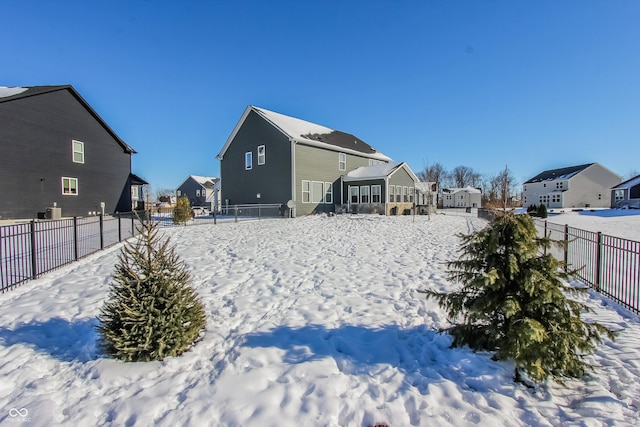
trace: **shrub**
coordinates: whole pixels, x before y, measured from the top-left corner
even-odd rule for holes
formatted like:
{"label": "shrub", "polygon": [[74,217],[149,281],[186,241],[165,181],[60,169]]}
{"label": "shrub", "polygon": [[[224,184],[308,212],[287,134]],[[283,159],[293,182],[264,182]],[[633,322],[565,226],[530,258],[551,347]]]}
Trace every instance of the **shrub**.
{"label": "shrub", "polygon": [[182,196],[177,199],[176,204],[173,211],[173,215],[172,219],[175,224],[181,224],[185,223],[192,218],[192,212],[189,200],[187,196]]}
{"label": "shrub", "polygon": [[98,330],[100,337],[99,347],[108,355],[129,362],[159,360],[172,356],[179,356],[193,345],[205,328],[205,319],[204,308],[196,293],[190,286],[190,274],[175,252],[175,247],[170,247],[168,238],[161,244],[157,226],[149,222],[139,227],[140,235],[136,240],[127,242],[119,255],[108,298],[100,312]]}
{"label": "shrub", "polygon": [[448,278],[463,284],[458,292],[444,293],[425,291],[427,297],[435,299],[453,321],[461,318],[462,322],[445,330],[453,336],[453,346],[468,346],[475,350],[491,350],[497,360],[515,360],[515,381],[522,381],[520,370],[524,371],[533,381],[542,381],[550,376],[559,381],[562,376],[581,377],[589,366],[584,359],[585,355],[592,352],[604,333],[613,338],[613,332],[598,323],[587,323],[580,319],[581,312],[590,310],[586,305],[568,297],[586,292],[586,289],[568,286],[569,273],[562,271],[563,264],[550,255],[542,255],[541,248],[548,248],[553,242],[547,238],[538,238],[533,219],[527,215],[506,214],[497,218],[484,229],[468,235],[462,235],[461,259],[448,263]]}
{"label": "shrub", "polygon": [[542,203],[538,206],[537,211],[537,216],[541,218],[547,218],[548,216],[546,205],[543,203]]}

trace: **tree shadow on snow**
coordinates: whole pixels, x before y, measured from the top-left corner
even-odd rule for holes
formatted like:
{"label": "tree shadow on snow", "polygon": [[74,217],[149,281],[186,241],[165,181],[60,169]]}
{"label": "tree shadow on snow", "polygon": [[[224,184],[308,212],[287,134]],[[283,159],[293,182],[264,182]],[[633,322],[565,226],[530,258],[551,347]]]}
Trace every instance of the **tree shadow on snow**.
{"label": "tree shadow on snow", "polygon": [[295,364],[313,361],[329,357],[333,358],[341,371],[350,374],[372,374],[388,365],[396,368],[405,374],[410,383],[424,393],[429,383],[445,379],[460,383],[471,389],[483,388],[481,377],[503,375],[506,371],[498,363],[491,360],[489,355],[474,353],[467,348],[450,348],[452,340],[451,335],[439,333],[422,325],[406,329],[396,325],[385,325],[379,328],[360,326],[344,326],[334,329],[328,329],[321,325],[308,325],[300,327],[281,326],[266,332],[251,333],[246,336],[243,345],[247,347],[278,348],[286,351],[283,357],[285,363]]}
{"label": "tree shadow on snow", "polygon": [[75,361],[84,362],[98,358],[96,347],[98,334],[95,328],[98,322],[97,318],[92,318],[70,321],[60,318],[53,318],[45,321],[34,321],[20,325],[13,329],[5,327],[0,327],[0,345],[7,347],[19,344],[28,346],[39,352],[47,353],[58,360],[68,362]]}

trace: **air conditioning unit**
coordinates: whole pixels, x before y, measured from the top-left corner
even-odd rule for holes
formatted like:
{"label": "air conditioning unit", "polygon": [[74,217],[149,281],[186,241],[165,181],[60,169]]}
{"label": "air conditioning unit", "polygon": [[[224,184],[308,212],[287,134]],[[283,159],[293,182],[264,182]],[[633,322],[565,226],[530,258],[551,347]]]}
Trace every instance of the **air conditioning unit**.
{"label": "air conditioning unit", "polygon": [[45,219],[54,220],[62,219],[61,218],[61,208],[57,207],[48,207],[50,208],[46,208],[45,217]]}

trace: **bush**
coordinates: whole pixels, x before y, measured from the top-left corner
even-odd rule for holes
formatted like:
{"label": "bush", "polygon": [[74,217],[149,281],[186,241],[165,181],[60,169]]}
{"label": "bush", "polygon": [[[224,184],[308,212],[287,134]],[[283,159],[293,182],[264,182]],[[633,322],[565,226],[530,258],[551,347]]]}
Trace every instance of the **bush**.
{"label": "bush", "polygon": [[187,196],[183,196],[178,198],[176,204],[173,211],[173,215],[172,219],[175,224],[181,224],[185,223],[192,218],[192,212],[189,200]]}
{"label": "bush", "polygon": [[533,204],[527,207],[527,213],[532,216],[537,216],[537,209],[538,209],[537,205]]}
{"label": "bush", "polygon": [[108,298],[100,312],[98,330],[100,337],[99,348],[108,355],[127,362],[161,360],[166,357],[179,356],[193,345],[205,328],[205,317],[204,308],[196,293],[189,285],[190,275],[185,266],[178,258],[173,247],[169,247],[169,238],[161,244],[157,226],[149,221],[144,225],[139,227],[140,235],[134,242],[128,240],[119,255]]}
{"label": "bush", "polygon": [[537,211],[537,216],[541,218],[547,218],[548,216],[547,209],[545,204],[542,203],[538,206]]}
{"label": "bush", "polygon": [[462,322],[444,330],[453,336],[453,346],[468,346],[475,350],[491,350],[497,360],[515,360],[515,381],[522,381],[520,370],[525,371],[533,381],[542,381],[550,376],[559,381],[562,376],[581,377],[589,366],[584,359],[601,341],[602,333],[613,338],[613,333],[602,325],[581,320],[580,313],[590,311],[587,306],[566,296],[587,293],[586,289],[568,286],[569,273],[563,271],[563,264],[550,255],[543,255],[541,249],[550,247],[552,241],[547,238],[538,238],[533,219],[527,215],[506,214],[497,218],[482,230],[469,235],[459,235],[462,240],[461,258],[448,264],[449,279],[463,284],[459,291],[448,294],[425,290],[428,298],[433,298],[446,310],[451,321],[461,318]]}

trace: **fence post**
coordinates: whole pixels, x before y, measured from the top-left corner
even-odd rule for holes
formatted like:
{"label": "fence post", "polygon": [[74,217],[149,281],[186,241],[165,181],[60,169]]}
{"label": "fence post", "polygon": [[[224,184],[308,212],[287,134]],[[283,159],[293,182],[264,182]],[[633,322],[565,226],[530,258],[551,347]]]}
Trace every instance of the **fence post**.
{"label": "fence post", "polygon": [[564,267],[565,273],[568,269],[568,246],[569,242],[568,237],[568,224],[565,224],[564,227]]}
{"label": "fence post", "polygon": [[237,205],[234,206],[235,210],[235,221],[237,224],[238,220],[238,210]]}
{"label": "fence post", "polygon": [[216,212],[214,208],[213,213],[213,222],[215,226],[216,224]]}
{"label": "fence post", "polygon": [[100,213],[99,218],[100,238],[100,249],[103,250],[104,248],[104,230],[103,215],[104,214]]}
{"label": "fence post", "polygon": [[78,232],[78,219],[75,215],[73,218],[73,231],[74,251],[74,260],[78,260],[79,249]]}
{"label": "fence post", "polygon": [[31,259],[32,275],[32,279],[36,279],[38,275],[37,273],[36,242],[35,231],[36,233],[35,226],[35,220],[32,220],[30,225],[31,239]]}
{"label": "fence post", "polygon": [[601,273],[602,243],[602,233],[598,231],[597,236],[597,240],[596,263],[596,268],[595,281],[596,291],[600,292],[600,285],[601,281],[600,279]]}
{"label": "fence post", "polygon": [[122,240],[122,234],[121,219],[121,215],[119,212],[116,214],[118,221],[118,242],[121,242]]}
{"label": "fence post", "polygon": [[[547,220],[545,220],[544,223],[544,238],[546,239],[548,237],[547,234]],[[545,245],[544,250],[544,254],[546,257],[547,253],[547,248]]]}

